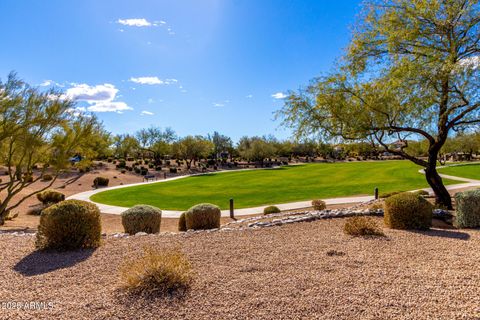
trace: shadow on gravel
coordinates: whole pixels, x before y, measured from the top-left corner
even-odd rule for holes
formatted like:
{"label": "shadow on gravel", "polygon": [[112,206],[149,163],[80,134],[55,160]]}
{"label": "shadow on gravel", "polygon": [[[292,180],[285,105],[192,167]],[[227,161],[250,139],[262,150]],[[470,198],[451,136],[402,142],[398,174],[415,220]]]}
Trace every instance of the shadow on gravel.
{"label": "shadow on gravel", "polygon": [[95,250],[93,249],[86,249],[82,250],[61,252],[53,251],[35,251],[24,257],[12,268],[17,272],[25,276],[32,276],[39,275],[65,268],[71,267],[89,258]]}
{"label": "shadow on gravel", "polygon": [[470,239],[470,235],[467,233],[462,232],[458,231],[441,229],[430,229],[432,230],[424,231],[412,231],[410,232],[421,234],[426,236],[437,237],[453,239],[463,240],[465,241]]}

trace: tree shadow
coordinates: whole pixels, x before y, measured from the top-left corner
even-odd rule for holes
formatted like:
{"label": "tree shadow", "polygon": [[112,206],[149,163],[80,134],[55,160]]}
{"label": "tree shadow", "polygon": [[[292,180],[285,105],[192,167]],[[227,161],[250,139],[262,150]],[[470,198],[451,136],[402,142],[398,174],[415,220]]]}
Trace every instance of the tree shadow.
{"label": "tree shadow", "polygon": [[65,268],[68,268],[88,259],[96,249],[81,249],[83,250],[69,251],[42,251],[38,250],[31,253],[23,258],[12,268],[17,272],[25,276],[32,276],[39,275]]}
{"label": "tree shadow", "polygon": [[432,237],[438,237],[452,239],[463,240],[465,241],[470,239],[470,235],[467,233],[462,232],[453,230],[445,229],[429,229],[431,230],[419,231],[415,231],[411,230],[410,232]]}

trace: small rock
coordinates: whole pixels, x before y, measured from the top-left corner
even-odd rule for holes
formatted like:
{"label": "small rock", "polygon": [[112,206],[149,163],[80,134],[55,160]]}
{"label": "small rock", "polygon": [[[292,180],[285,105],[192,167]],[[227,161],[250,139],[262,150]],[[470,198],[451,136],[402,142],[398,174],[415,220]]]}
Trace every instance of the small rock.
{"label": "small rock", "polygon": [[144,236],[149,235],[145,232],[138,232],[134,235],[137,237],[138,236]]}

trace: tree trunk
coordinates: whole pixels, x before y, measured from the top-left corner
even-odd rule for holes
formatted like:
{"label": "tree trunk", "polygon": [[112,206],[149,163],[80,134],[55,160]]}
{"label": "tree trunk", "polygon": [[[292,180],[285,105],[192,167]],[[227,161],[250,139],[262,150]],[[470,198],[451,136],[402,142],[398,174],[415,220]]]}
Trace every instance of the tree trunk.
{"label": "tree trunk", "polygon": [[436,203],[437,204],[444,206],[449,210],[452,210],[453,208],[450,194],[444,185],[442,179],[438,173],[436,167],[437,155],[430,153],[429,156],[428,165],[425,169],[425,175],[428,183],[435,193]]}

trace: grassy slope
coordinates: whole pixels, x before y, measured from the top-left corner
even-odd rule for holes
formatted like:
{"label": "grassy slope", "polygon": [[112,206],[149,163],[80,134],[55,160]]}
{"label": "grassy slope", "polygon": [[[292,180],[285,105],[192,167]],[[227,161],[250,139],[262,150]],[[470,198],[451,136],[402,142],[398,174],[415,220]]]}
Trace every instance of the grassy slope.
{"label": "grassy slope", "polygon": [[[419,167],[407,161],[386,161],[382,162],[360,162],[328,164],[323,163],[284,167],[275,169],[232,172],[191,177],[169,182],[137,186],[102,192],[90,197],[94,201],[107,204],[129,207],[138,204],[149,204],[167,210],[185,210],[195,204],[206,202],[215,204],[227,210],[229,198],[235,198],[235,208],[251,207],[269,204],[284,203],[321,198],[328,198],[367,194],[373,194],[374,187],[379,187],[380,192],[405,191],[419,188],[428,187],[424,177],[418,173]],[[453,183],[451,180],[444,183]]]}
{"label": "grassy slope", "polygon": [[473,164],[468,164],[449,167],[439,169],[439,173],[450,175],[472,179],[476,179],[480,180],[480,163],[477,163]]}

